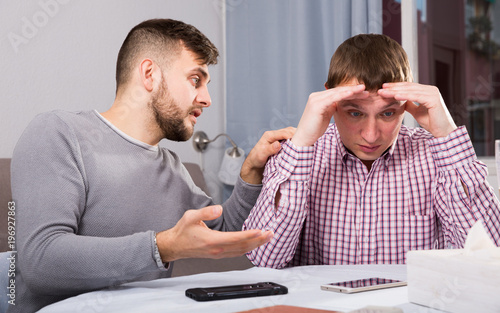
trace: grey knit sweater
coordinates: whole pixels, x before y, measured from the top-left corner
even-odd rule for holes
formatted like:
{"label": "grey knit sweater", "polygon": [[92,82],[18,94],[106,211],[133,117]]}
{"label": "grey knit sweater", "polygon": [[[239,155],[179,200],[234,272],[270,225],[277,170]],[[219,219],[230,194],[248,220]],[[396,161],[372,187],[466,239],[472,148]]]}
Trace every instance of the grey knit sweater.
{"label": "grey knit sweater", "polygon": [[[126,282],[169,277],[171,272],[158,263],[155,256],[154,233],[174,226],[186,210],[200,208],[213,204],[211,199],[195,185],[176,154],[166,149],[148,145],[126,135],[109,123],[95,111],[70,113],[61,111],[55,111],[37,116],[23,133],[15,149],[12,161],[12,184],[13,198],[16,204],[16,247],[18,251],[16,267],[16,306],[9,306],[9,312],[32,312],[49,304],[74,295]],[[229,231],[240,230],[260,191],[260,186],[246,184],[240,178],[231,197],[224,204],[223,217],[207,224],[213,229]]]}

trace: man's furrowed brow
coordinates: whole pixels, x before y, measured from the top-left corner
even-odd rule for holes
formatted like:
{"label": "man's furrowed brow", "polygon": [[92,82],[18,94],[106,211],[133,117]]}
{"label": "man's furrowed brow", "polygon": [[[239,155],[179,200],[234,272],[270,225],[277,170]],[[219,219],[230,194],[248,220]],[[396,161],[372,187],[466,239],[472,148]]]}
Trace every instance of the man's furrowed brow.
{"label": "man's furrowed brow", "polygon": [[394,101],[386,105],[381,109],[384,110],[394,107],[392,106],[397,107],[401,106],[401,101],[394,100]]}
{"label": "man's furrowed brow", "polygon": [[[364,105],[360,105],[349,101],[350,100],[343,100],[339,102],[338,106],[343,109],[353,109],[357,110],[362,111],[366,108]],[[379,111],[383,111],[396,107],[396,108],[401,106],[401,101],[394,100],[394,101],[384,106]]]}
{"label": "man's furrowed brow", "polygon": [[341,100],[338,105],[343,108],[347,108],[349,107],[360,110],[361,108],[362,107],[357,104],[353,103],[347,100]]}

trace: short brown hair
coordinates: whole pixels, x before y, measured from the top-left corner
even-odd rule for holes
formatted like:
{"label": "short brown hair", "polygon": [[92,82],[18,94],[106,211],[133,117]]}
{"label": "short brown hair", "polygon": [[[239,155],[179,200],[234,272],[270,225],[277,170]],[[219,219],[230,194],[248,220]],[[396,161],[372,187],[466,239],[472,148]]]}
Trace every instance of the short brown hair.
{"label": "short brown hair", "polygon": [[327,82],[325,84],[327,88],[332,88],[355,79],[360,83],[364,83],[367,91],[375,91],[381,88],[383,83],[390,82],[397,82],[412,81],[412,73],[406,53],[399,43],[385,35],[375,34],[361,34],[350,38],[343,42],[336,50],[331,59]]}
{"label": "short brown hair", "polygon": [[117,89],[122,84],[126,83],[130,78],[130,74],[138,57],[146,52],[152,59],[160,64],[168,64],[171,58],[182,50],[182,46],[197,55],[202,64],[211,65],[217,63],[217,59],[219,54],[217,49],[213,43],[195,27],[180,21],[169,19],[151,19],[143,22],[131,29],[120,49],[118,56],[116,70],[116,75]]}

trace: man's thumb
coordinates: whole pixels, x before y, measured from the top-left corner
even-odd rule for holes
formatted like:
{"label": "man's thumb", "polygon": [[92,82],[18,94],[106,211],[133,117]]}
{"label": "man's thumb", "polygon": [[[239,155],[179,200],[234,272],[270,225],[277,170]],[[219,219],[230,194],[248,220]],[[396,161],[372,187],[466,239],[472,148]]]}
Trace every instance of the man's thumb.
{"label": "man's thumb", "polygon": [[223,210],[221,205],[215,205],[211,206],[205,207],[199,210],[202,216],[201,220],[213,220],[217,218],[222,214],[222,210]]}

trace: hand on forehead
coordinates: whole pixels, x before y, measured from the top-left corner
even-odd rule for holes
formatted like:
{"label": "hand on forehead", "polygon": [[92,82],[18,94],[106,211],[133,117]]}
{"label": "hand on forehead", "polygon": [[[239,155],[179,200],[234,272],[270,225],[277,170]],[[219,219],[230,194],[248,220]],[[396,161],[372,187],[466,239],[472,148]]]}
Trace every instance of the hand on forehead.
{"label": "hand on forehead", "polygon": [[338,101],[337,106],[340,108],[351,107],[362,110],[362,109],[381,108],[379,109],[394,108],[398,108],[404,105],[404,101],[399,101],[392,97],[383,97],[379,95],[378,91],[366,91],[364,85],[356,80],[351,81],[351,82],[337,86],[336,89],[342,89],[349,90],[353,91],[353,94],[345,97],[342,100]]}

